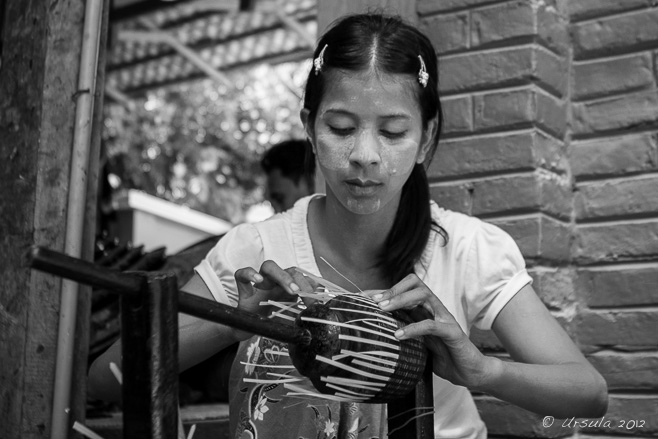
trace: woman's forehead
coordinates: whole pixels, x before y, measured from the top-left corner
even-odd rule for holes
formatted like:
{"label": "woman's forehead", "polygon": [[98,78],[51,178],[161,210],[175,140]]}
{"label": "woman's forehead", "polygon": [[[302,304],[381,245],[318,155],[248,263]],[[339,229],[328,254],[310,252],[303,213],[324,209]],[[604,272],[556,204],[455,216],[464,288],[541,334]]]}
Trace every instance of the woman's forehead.
{"label": "woman's forehead", "polygon": [[327,71],[326,86],[320,107],[322,112],[332,109],[337,110],[348,110],[352,107],[365,107],[379,110],[388,109],[392,113],[400,112],[407,113],[413,113],[421,111],[414,78],[409,75],[374,72],[365,72],[337,71]]}

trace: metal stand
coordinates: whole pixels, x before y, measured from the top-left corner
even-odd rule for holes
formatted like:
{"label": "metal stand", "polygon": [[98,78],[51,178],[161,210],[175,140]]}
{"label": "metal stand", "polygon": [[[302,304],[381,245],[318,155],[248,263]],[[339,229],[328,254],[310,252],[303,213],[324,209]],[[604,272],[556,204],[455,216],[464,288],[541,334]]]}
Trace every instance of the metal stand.
{"label": "metal stand", "polygon": [[125,294],[120,296],[122,357],[131,361],[123,361],[122,368],[123,374],[122,397],[123,404],[124,438],[151,438],[178,439],[178,332],[177,287],[175,274],[157,273],[145,275],[145,287],[140,294]]}
{"label": "metal stand", "polygon": [[[33,268],[96,287],[111,290],[121,294],[123,375],[122,391],[124,411],[124,438],[178,439],[178,312],[248,331],[280,341],[304,346],[310,344],[311,334],[306,330],[282,324],[260,316],[177,290],[175,275],[168,273],[121,273],[97,266],[92,263],[44,248],[34,247],[28,255],[28,263]],[[414,408],[432,407],[432,369],[429,361],[425,374],[412,393],[394,403],[389,403],[389,431],[394,431],[393,438],[411,438],[428,439],[433,437],[433,416],[428,414],[407,422],[411,418],[420,414],[415,412]]]}
{"label": "metal stand", "polygon": [[[425,370],[421,379],[414,390],[406,396],[388,404],[388,422],[389,438],[394,439],[417,438],[429,439],[434,437],[433,394],[433,383],[432,360],[428,358]],[[410,418],[416,418],[409,422]]]}

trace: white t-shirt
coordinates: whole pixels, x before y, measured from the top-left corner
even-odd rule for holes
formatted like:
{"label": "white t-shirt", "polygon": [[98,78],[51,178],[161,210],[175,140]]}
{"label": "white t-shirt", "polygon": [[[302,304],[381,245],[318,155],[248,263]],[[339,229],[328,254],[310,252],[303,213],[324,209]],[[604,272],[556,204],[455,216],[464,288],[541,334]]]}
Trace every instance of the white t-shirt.
{"label": "white t-shirt", "polygon": [[[437,232],[432,232],[427,245],[415,268],[416,273],[439,298],[468,335],[472,326],[485,330],[490,329],[496,316],[513,296],[523,287],[532,281],[525,268],[525,262],[517,246],[510,236],[499,228],[473,217],[443,209],[432,202],[431,209],[433,219],[444,228],[448,236],[447,244]],[[260,223],[240,225],[228,232],[196,268],[217,301],[233,305],[238,302],[234,274],[237,269],[250,266],[258,270],[264,260],[273,260],[283,268],[297,266],[320,276],[308,231],[307,220],[308,205],[313,195],[298,201],[292,209]],[[486,428],[479,415],[468,389],[453,385],[447,381],[434,376],[435,438],[486,438]]]}

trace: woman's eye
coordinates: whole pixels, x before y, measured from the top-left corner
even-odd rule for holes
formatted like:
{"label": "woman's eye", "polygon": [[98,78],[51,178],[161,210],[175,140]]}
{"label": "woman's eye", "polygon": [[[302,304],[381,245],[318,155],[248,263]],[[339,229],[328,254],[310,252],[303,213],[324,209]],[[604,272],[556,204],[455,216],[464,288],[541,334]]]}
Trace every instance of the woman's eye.
{"label": "woman's eye", "polygon": [[330,125],[329,127],[332,132],[339,135],[347,135],[353,132],[355,128],[349,127],[338,127],[332,126]]}
{"label": "woman's eye", "polygon": [[383,130],[381,134],[390,139],[398,139],[403,137],[406,135],[407,131],[393,131]]}

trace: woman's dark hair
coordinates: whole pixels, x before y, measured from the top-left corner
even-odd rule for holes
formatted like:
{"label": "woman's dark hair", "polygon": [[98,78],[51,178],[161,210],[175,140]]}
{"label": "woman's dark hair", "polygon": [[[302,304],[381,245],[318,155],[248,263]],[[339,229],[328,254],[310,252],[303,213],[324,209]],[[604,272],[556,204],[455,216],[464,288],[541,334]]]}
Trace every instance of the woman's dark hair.
{"label": "woman's dark hair", "polygon": [[[317,74],[312,66],[306,85],[303,104],[308,113],[308,123],[313,125],[326,86],[327,72],[333,70],[361,72],[370,70],[390,74],[403,74],[415,78],[416,90],[421,109],[423,128],[427,128],[430,121],[436,118],[438,126],[424,164],[416,164],[409,178],[403,187],[399,206],[394,223],[379,261],[387,273],[391,273],[392,281],[396,282],[414,271],[414,265],[421,256],[433,227],[447,240],[447,235],[444,229],[432,221],[430,209],[430,196],[426,170],[437,147],[442,123],[442,116],[438,90],[438,73],[436,53],[429,39],[417,29],[398,17],[376,13],[346,16],[335,22],[321,38],[313,56],[314,61],[323,50],[321,73]],[[424,88],[417,79],[421,66],[419,54],[424,61],[429,78]]]}

